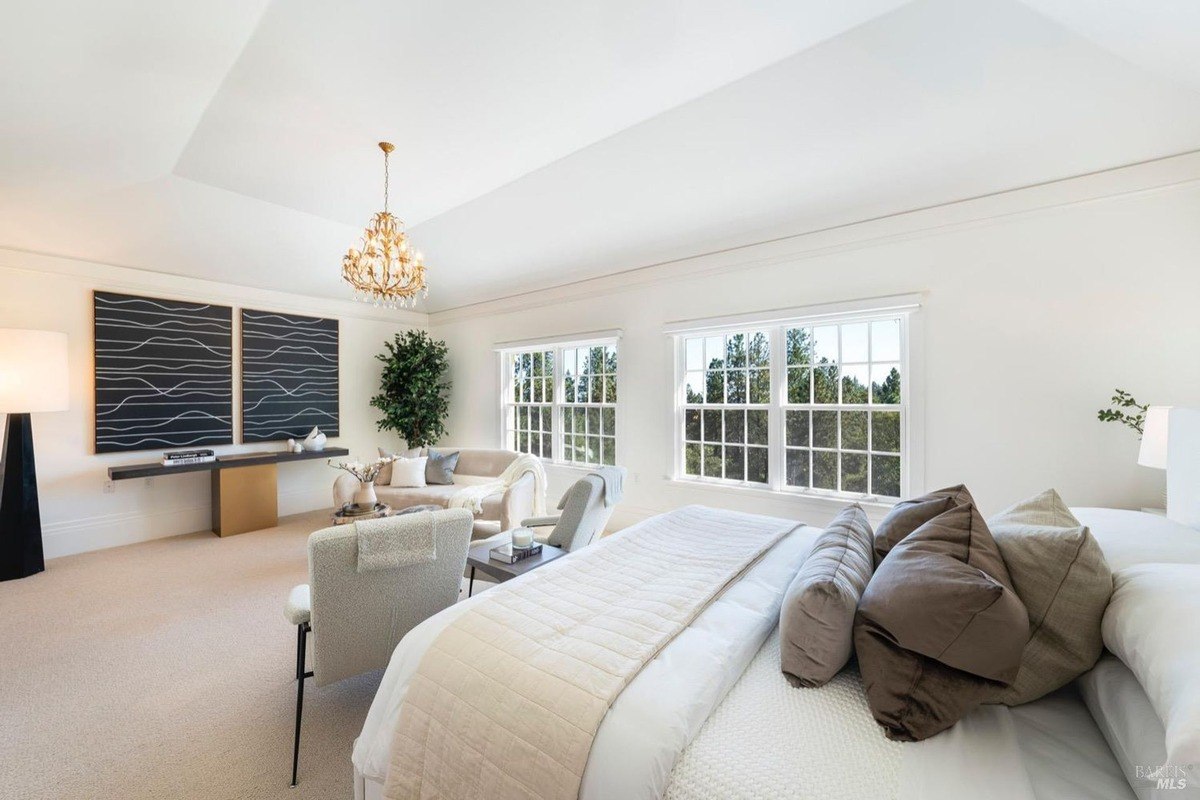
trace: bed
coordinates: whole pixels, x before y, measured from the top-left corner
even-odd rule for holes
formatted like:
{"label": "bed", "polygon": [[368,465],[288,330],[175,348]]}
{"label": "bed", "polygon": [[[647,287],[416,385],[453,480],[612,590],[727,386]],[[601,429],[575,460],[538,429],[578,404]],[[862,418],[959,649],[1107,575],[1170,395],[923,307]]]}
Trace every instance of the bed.
{"label": "bed", "polygon": [[[797,690],[779,675],[778,616],[783,593],[821,531],[786,520],[689,506],[633,526],[589,548],[602,556],[647,536],[656,525],[669,524],[682,528],[748,526],[771,534],[770,543],[635,673],[607,708],[591,743],[576,795],[583,800],[681,800],[795,798],[885,798],[938,800],[962,797],[966,786],[973,796],[1006,800],[1089,798],[1128,800],[1137,796],[1106,735],[1079,689],[1072,685],[1023,707],[982,706],[948,731],[923,742],[899,744],[884,737],[867,708],[856,672],[850,667],[820,690]],[[565,577],[575,555],[451,607],[414,628],[396,649],[352,754],[356,800],[382,799],[393,741],[422,659],[446,629],[465,615],[492,608],[504,591]],[[1143,513],[1105,509],[1074,509],[1080,520],[1091,527],[1115,570],[1144,560],[1200,563],[1200,532]]]}

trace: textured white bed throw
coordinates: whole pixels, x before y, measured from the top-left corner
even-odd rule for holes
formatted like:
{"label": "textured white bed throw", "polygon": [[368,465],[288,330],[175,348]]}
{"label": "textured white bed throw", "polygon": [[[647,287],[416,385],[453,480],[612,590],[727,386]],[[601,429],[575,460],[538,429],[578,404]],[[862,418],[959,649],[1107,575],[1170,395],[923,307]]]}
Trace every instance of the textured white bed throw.
{"label": "textured white bed throw", "polygon": [[426,652],[404,698],[395,734],[385,794],[391,800],[403,798],[531,798],[576,800],[593,739],[611,703],[649,660],[764,552],[797,526],[777,520],[690,506],[650,520],[631,535],[615,535],[515,584],[491,589],[487,604],[477,604],[448,624]]}

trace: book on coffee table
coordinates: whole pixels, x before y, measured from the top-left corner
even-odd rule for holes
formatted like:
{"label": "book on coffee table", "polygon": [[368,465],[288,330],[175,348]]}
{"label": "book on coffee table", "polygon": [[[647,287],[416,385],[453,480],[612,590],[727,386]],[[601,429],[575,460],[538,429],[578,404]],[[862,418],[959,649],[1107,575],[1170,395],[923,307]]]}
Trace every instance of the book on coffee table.
{"label": "book on coffee table", "polygon": [[511,565],[528,558],[538,555],[542,552],[542,544],[535,544],[527,548],[516,548],[510,543],[490,549],[490,559],[502,563]]}

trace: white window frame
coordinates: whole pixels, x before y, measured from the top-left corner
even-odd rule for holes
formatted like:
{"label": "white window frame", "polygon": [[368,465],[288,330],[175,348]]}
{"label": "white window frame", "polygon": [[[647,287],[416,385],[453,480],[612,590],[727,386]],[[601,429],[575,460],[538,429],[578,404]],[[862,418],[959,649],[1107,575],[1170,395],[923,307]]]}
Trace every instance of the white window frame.
{"label": "white window frame", "polygon": [[[675,379],[673,451],[673,481],[741,491],[767,492],[781,495],[890,505],[895,500],[874,495],[786,485],[786,411],[800,406],[810,410],[812,405],[787,402],[786,331],[791,328],[899,319],[900,330],[901,403],[894,408],[901,411],[901,468],[900,497],[912,496],[924,489],[923,424],[923,367],[920,357],[921,318],[919,313],[922,296],[913,294],[682,322],[667,325],[665,331],[673,340]],[[685,412],[689,405],[686,394],[686,339],[757,330],[768,331],[771,339],[771,396],[768,408],[768,480],[767,484],[685,474]],[[820,404],[820,410],[868,410],[867,405]],[[715,404],[707,408],[724,410],[728,406]]]}
{"label": "white window frame", "polygon": [[[540,338],[499,344],[495,347],[500,371],[500,383],[498,430],[499,447],[509,449],[508,420],[510,408],[521,405],[532,405],[513,401],[514,387],[510,358],[525,353],[551,351],[555,353],[551,402],[541,404],[551,406],[552,455],[549,459],[542,457],[545,462],[564,467],[586,469],[602,465],[566,459],[562,415],[563,409],[585,407],[612,408],[617,432],[614,438],[614,462],[619,464],[622,450],[621,440],[624,429],[621,398],[623,394],[621,356],[620,348],[621,330],[611,330],[561,337]],[[596,347],[613,347],[617,353],[617,369],[615,377],[618,398],[616,403],[591,403],[565,402],[563,350]]]}

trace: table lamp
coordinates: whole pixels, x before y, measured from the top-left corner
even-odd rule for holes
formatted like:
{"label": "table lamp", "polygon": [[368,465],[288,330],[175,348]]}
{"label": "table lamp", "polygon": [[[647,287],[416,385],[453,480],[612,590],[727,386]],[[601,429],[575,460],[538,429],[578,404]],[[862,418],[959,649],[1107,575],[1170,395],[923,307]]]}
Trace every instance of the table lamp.
{"label": "table lamp", "polygon": [[0,329],[0,412],[7,415],[1,460],[3,477],[0,486],[0,581],[21,578],[43,571],[44,565],[30,414],[34,412],[62,411],[68,409],[68,347],[66,333],[19,329]]}
{"label": "table lamp", "polygon": [[[1143,433],[1138,458],[1139,465],[1165,470],[1167,466],[1168,432],[1168,419],[1172,407],[1166,406],[1151,406],[1147,409],[1143,429]],[[1165,508],[1166,492],[1164,488],[1163,497]]]}

